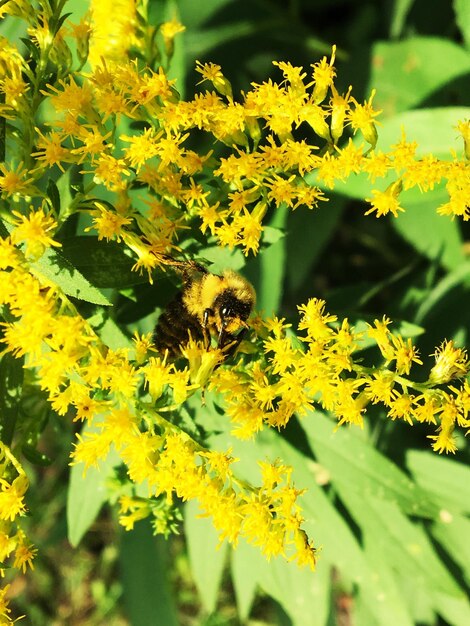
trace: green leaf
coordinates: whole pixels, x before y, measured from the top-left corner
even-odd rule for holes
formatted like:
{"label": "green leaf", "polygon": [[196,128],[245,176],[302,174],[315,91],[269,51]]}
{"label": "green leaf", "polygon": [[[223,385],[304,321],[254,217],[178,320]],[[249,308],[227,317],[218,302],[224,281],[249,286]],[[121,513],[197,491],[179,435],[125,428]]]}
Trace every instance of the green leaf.
{"label": "green leaf", "polygon": [[146,278],[133,271],[134,260],[126,253],[123,246],[113,241],[107,242],[101,241],[95,236],[79,236],[65,239],[62,243],[61,253],[90,283],[99,288],[115,288],[122,289],[139,283],[146,282]]}
{"label": "green leaf", "polygon": [[208,21],[226,6],[232,4],[234,0],[206,0],[202,3],[195,4],[192,0],[178,0],[183,22],[188,28],[188,30],[194,31]]}
{"label": "green leaf", "polygon": [[99,310],[93,317],[87,319],[105,345],[114,350],[122,348],[127,348],[134,351],[135,345],[122,331],[116,322],[110,318],[99,314],[103,312],[103,310]]}
{"label": "green leaf", "polygon": [[[185,40],[186,32],[177,35],[174,40],[174,51],[168,67],[167,75],[170,80],[175,80],[175,86],[180,94],[182,99],[184,99],[186,75],[186,59]],[[178,0],[165,0],[163,7],[159,6],[158,10],[160,17],[163,21],[179,20],[183,23],[181,19]]]}
{"label": "green leaf", "polygon": [[24,358],[15,358],[11,353],[5,353],[0,360],[0,440],[7,445],[11,444],[17,420],[22,392],[24,375]]}
{"label": "green leaf", "polygon": [[[452,269],[465,260],[463,240],[458,220],[452,220],[447,216],[436,214],[436,196],[431,200],[424,195],[421,202],[408,205],[405,212],[399,214],[397,218],[391,220],[391,224],[400,235],[421,254],[429,259],[438,261],[445,269]],[[446,192],[443,190],[442,203],[446,201]]]}
{"label": "green leaf", "polygon": [[196,501],[187,501],[185,508],[184,524],[190,563],[193,576],[202,604],[207,612],[211,613],[215,610],[228,548],[227,542],[220,544],[217,531],[212,524],[211,519],[198,517],[200,511]]}
{"label": "green leaf", "polygon": [[60,215],[61,221],[65,220],[69,214],[69,208],[73,198],[71,190],[71,178],[72,168],[68,168],[58,179],[56,182],[56,186],[59,197]]}
{"label": "green leaf", "polygon": [[468,626],[470,623],[470,605],[467,597],[463,596],[458,598],[441,593],[436,593],[435,596],[436,608],[440,615],[442,615],[445,621],[453,626]]}
{"label": "green leaf", "polygon": [[37,261],[31,264],[35,269],[62,289],[65,294],[72,297],[99,305],[111,306],[111,304],[104,295],[85,278],[82,273],[78,270],[63,256],[58,252],[50,248],[47,248],[41,258]]}
{"label": "green leaf", "polygon": [[314,573],[309,568],[300,568],[280,557],[271,558],[269,562],[260,553],[258,549],[241,541],[234,552],[233,558],[238,560],[238,577],[247,576],[251,584],[257,580],[259,587],[266,593],[277,600],[288,615],[294,626],[306,626],[306,613],[308,613],[308,626],[323,626],[327,623],[327,619],[330,611],[330,579],[331,575],[330,568],[327,563],[322,563]]}
{"label": "green leaf", "polygon": [[[470,262],[463,262],[456,269],[443,277],[426,296],[422,301],[416,314],[416,322],[423,323],[429,315],[438,306],[441,310],[441,314],[453,304],[457,307],[458,301],[462,302],[462,295],[457,288],[462,287],[462,292],[467,292],[470,281]],[[452,302],[454,291],[457,295],[457,302]]]}
{"label": "green leaf", "polygon": [[222,274],[224,270],[229,269],[236,271],[240,271],[245,266],[245,257],[240,249],[229,250],[227,247],[215,246],[207,248],[202,248],[198,253],[198,259],[211,262],[210,271],[216,274]]}
{"label": "green leaf", "polygon": [[467,0],[453,0],[453,6],[456,16],[456,22],[460,30],[464,40],[467,48],[470,48],[470,2]]}
{"label": "green leaf", "polygon": [[453,160],[452,151],[462,154],[463,146],[463,141],[455,129],[458,121],[467,119],[470,115],[470,107],[437,107],[430,109],[422,109],[400,113],[383,121],[378,130],[379,136],[377,148],[386,152],[401,139],[402,129],[404,129],[407,141],[417,141],[416,155],[420,157],[432,153],[436,158]]}
{"label": "green leaf", "polygon": [[[411,37],[402,41],[378,41],[373,47],[370,78],[368,91],[373,88],[378,89],[374,101],[374,107],[383,111],[385,117],[413,108],[454,79],[470,72],[470,59],[467,52],[460,46],[447,39],[436,37]],[[429,133],[433,134],[438,128],[429,126]],[[406,127],[407,131],[413,127]]]}
{"label": "green leaf", "polygon": [[[113,469],[120,462],[119,455],[112,449],[104,460],[100,462],[98,468],[92,467],[88,468],[84,474],[84,465],[82,463],[71,466],[67,498],[67,516],[68,538],[72,546],[77,546],[86,532],[94,522],[102,506],[107,501],[107,492],[106,483]],[[93,429],[85,425],[83,429],[83,433],[97,432]]]}
{"label": "green leaf", "polygon": [[101,468],[90,467],[83,475],[84,470],[82,464],[72,466],[70,473],[70,479],[68,491],[67,506],[67,516],[68,538],[72,546],[76,547],[95,520],[102,506],[107,501],[107,491],[105,487],[105,481],[106,477]]}
{"label": "green leaf", "polygon": [[51,205],[56,214],[60,214],[61,204],[59,191],[57,186],[55,182],[50,178],[49,178],[47,186],[47,195]]}
{"label": "green leaf", "polygon": [[132,531],[122,531],[121,539],[120,562],[124,593],[123,598],[130,622],[134,626],[179,626],[173,593],[169,582],[169,574],[172,568],[168,551],[168,543],[161,537],[154,537],[149,524],[145,521],[138,523]]}
{"label": "green leaf", "polygon": [[[281,237],[274,243],[264,250],[262,255],[259,256],[247,263],[245,275],[250,279],[256,289],[257,297],[257,309],[263,311],[265,315],[270,315],[274,314],[278,311],[283,294],[283,286],[286,269],[286,241],[285,237]],[[285,207],[278,208],[270,225],[278,231],[284,228],[287,220],[288,212]]]}
{"label": "green leaf", "polygon": [[309,211],[299,209],[289,214],[287,226],[288,236],[286,240],[287,256],[288,261],[286,271],[287,285],[291,294],[301,287],[311,274],[314,265],[330,240],[335,228],[342,216],[345,203],[343,199],[336,197],[332,197],[327,205],[322,205],[319,210]]}
{"label": "green leaf", "polygon": [[[412,580],[417,589],[422,587],[428,590],[429,595],[435,591],[462,598],[463,592],[438,557],[427,535],[420,525],[411,521],[401,512],[396,503],[374,497],[364,497],[349,486],[346,481],[341,482],[335,481],[334,483],[339,495],[361,530],[365,541],[372,541],[375,551],[379,550],[384,556],[386,562],[393,565],[398,581],[402,584],[408,586],[408,581]],[[429,597],[429,607],[433,606],[432,597]]]}
{"label": "green leaf", "polygon": [[394,502],[405,512],[414,515],[433,518],[437,516],[438,510],[425,491],[408,478],[406,474],[362,437],[360,429],[352,427],[348,429],[343,427],[334,431],[335,424],[318,412],[312,412],[303,418],[301,424],[305,431],[309,442],[319,461],[331,475],[334,484],[342,483],[352,492],[359,494],[365,499],[372,497]]}
{"label": "green leaf", "polygon": [[21,447],[22,452],[26,459],[31,463],[39,466],[46,467],[52,464],[52,459],[45,454],[40,452],[38,449],[33,446],[26,443],[23,443]]}
{"label": "green leaf", "polygon": [[470,584],[470,543],[468,539],[470,536],[470,521],[468,518],[458,514],[452,514],[447,511],[441,511],[441,520],[434,522],[431,528],[431,532],[435,540],[439,542],[453,560],[461,569],[467,583]]}
{"label": "green leaf", "polygon": [[371,613],[370,600],[376,590],[367,580],[359,588],[359,592],[354,609],[355,624],[369,624],[374,622],[383,626],[388,625],[413,626],[414,622],[406,605],[402,591],[398,585],[394,575],[393,564],[389,562],[378,545],[367,535],[364,539],[364,553],[368,563],[375,574],[375,586],[380,588],[380,594],[376,599],[373,613]]}
{"label": "green leaf", "polygon": [[399,37],[402,33],[405,24],[406,18],[415,0],[395,0],[391,8],[392,15],[390,21],[390,35],[392,39]]}
{"label": "green leaf", "polygon": [[271,245],[277,242],[281,239],[285,237],[285,233],[281,229],[270,226],[265,226],[263,229],[263,234],[262,238],[263,244],[267,244]]}
{"label": "green leaf", "polygon": [[406,463],[417,484],[433,498],[440,508],[448,508],[451,512],[470,513],[470,470],[468,466],[451,459],[447,458],[425,451],[410,450],[406,456]]}
{"label": "green leaf", "polygon": [[242,622],[247,620],[251,610],[255,596],[258,583],[263,579],[264,563],[255,552],[252,546],[250,546],[244,541],[239,541],[236,547],[231,554],[231,571],[234,588],[237,607],[239,617]]}
{"label": "green leaf", "polygon": [[199,58],[205,56],[213,48],[231,41],[251,36],[256,36],[260,29],[266,28],[269,22],[243,20],[236,22],[234,21],[227,24],[220,24],[213,28],[202,29],[198,32],[196,31],[188,32],[185,38],[186,42],[187,54],[192,58]]}
{"label": "green leaf", "polygon": [[[260,478],[258,459],[274,460],[279,459],[293,467],[296,488],[306,490],[299,500],[304,520],[303,527],[319,549],[319,557],[316,571],[312,573],[307,569],[300,569],[293,563],[289,563],[280,558],[270,560],[269,565],[259,551],[249,547],[252,552],[249,562],[256,571],[260,586],[280,603],[294,622],[301,626],[308,606],[312,616],[329,614],[330,601],[327,591],[327,581],[316,582],[317,575],[329,577],[331,565],[338,570],[343,584],[355,584],[361,588],[371,612],[377,618],[388,611],[390,626],[401,624],[402,608],[394,605],[393,598],[384,595],[383,581],[378,577],[375,567],[370,566],[352,530],[320,485],[329,482],[328,472],[296,449],[272,430],[261,432],[253,442],[240,442],[227,432],[213,438],[211,448],[222,449],[232,447],[234,456],[240,459],[234,468],[238,476],[258,485]],[[318,589],[315,593],[315,604],[307,599],[312,597],[312,589]]]}

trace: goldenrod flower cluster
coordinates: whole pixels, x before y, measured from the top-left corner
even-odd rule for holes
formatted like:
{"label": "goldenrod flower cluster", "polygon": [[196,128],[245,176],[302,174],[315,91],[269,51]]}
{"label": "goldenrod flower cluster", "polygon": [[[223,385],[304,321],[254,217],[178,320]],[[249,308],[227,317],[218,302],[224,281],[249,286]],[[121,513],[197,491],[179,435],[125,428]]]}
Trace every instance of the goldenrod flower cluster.
{"label": "goldenrod flower cluster", "polygon": [[[300,562],[314,564],[314,550],[308,542],[298,542],[302,520],[296,498],[299,493],[290,482],[290,468],[277,464],[263,464],[261,487],[247,486],[236,478],[231,469],[232,459],[229,453],[216,452],[204,448],[163,416],[179,406],[201,385],[191,382],[191,368],[180,370],[160,357],[145,355],[151,351],[150,337],[136,336],[135,361],[126,350],[112,350],[105,347],[83,319],[55,287],[25,270],[26,260],[9,239],[0,240],[0,256],[3,260],[0,275],[0,304],[8,306],[13,321],[4,323],[4,345],[13,355],[25,357],[25,367],[36,372],[39,385],[46,392],[54,410],[61,416],[73,411],[75,420],[86,421],[95,431],[79,437],[72,455],[74,462],[82,462],[86,467],[95,466],[108,455],[112,445],[119,454],[133,483],[148,483],[149,496],[162,496],[171,504],[175,496],[184,500],[197,499],[204,514],[211,516],[222,537],[235,544],[240,535],[260,546],[265,555],[281,554],[293,547],[290,555]],[[123,509],[121,523],[131,529],[136,519],[152,514],[152,506],[125,498],[121,501]],[[149,395],[139,400],[138,390],[144,384]],[[158,517],[156,524],[164,532],[159,508],[154,508]],[[205,351],[199,346],[198,376]],[[23,221],[12,233],[12,240],[23,227]]]}
{"label": "goldenrod flower cluster", "polygon": [[[6,568],[16,568],[24,573],[28,567],[33,568],[33,560],[36,550],[29,542],[24,531],[21,527],[21,517],[26,513],[25,494],[29,485],[28,480],[21,465],[13,455],[8,447],[0,441],[0,575],[4,577]],[[9,584],[0,591],[0,611],[1,623],[8,624],[13,623],[10,616],[11,610],[8,606],[7,596]]]}
{"label": "goldenrod flower cluster", "polygon": [[[470,386],[465,378],[470,367],[466,351],[455,346],[452,341],[445,341],[435,352],[435,362],[425,382],[419,382],[410,377],[412,365],[423,365],[412,341],[390,331],[391,319],[377,320],[364,331],[358,331],[344,319],[339,323],[338,318],[325,312],[325,301],[313,298],[307,304],[299,306],[300,320],[298,327],[299,335],[294,339],[285,333],[289,325],[282,319],[263,320],[259,335],[263,337],[264,359],[256,361],[249,368],[218,370],[211,379],[211,386],[224,396],[227,413],[234,424],[234,433],[241,438],[250,438],[266,425],[278,428],[284,427],[294,414],[303,416],[315,405],[331,413],[337,418],[339,425],[346,423],[361,426],[369,404],[381,404],[387,416],[392,420],[401,419],[412,425],[417,422],[425,422],[437,426],[437,435],[431,435],[433,450],[440,452],[455,452],[456,446],[453,434],[455,426],[470,429]],[[364,367],[361,350],[372,343],[379,350],[383,358],[383,366]],[[453,381],[457,386],[448,385]]]}
{"label": "goldenrod flower cluster", "polygon": [[[107,347],[61,289],[52,272],[45,274],[41,261],[61,245],[61,228],[73,216],[85,219],[82,231],[125,246],[133,254],[136,269],[152,279],[170,253],[178,253],[190,224],[221,245],[257,254],[263,234],[263,219],[269,207],[312,208],[327,200],[325,190],[359,172],[366,172],[374,184],[367,213],[398,215],[401,191],[415,186],[425,192],[444,179],[450,197],[437,211],[469,220],[470,186],[467,161],[415,157],[417,145],[403,138],[386,153],[376,151],[378,111],[373,108],[374,93],[362,104],[353,97],[351,88],[341,95],[335,87],[335,51],[307,69],[276,61],[281,81],[266,81],[235,97],[229,80],[218,65],[198,63],[196,68],[209,88],[184,101],[166,72],[181,25],[175,21],[160,26],[161,49],[152,47],[158,39],[146,23],[145,2],[91,2],[92,14],[76,25],[60,18],[56,3],[12,0],[2,4],[0,17],[25,20],[35,57],[30,64],[15,43],[0,39],[0,117],[7,119],[6,152],[0,167],[0,305],[2,309],[2,351],[24,360],[24,366],[57,413],[94,427],[77,438],[72,462],[96,467],[114,447],[126,469],[130,484],[148,486],[148,499],[123,486],[120,495],[121,523],[130,530],[136,521],[151,515],[158,533],[172,530],[176,500],[198,499],[203,515],[210,516],[221,537],[235,544],[240,536],[259,546],[266,556],[281,554],[314,567],[316,550],[302,529],[303,520],[290,468],[280,461],[260,463],[260,486],[238,480],[231,451],[211,451],[183,430],[174,418],[188,398],[208,385],[223,396],[235,433],[242,438],[253,437],[264,425],[283,428],[294,413],[304,415],[315,404],[334,414],[340,423],[361,424],[369,404],[381,403],[389,418],[437,425],[432,447],[439,452],[455,450],[454,427],[469,427],[470,393],[466,352],[447,341],[435,351],[435,363],[425,383],[414,382],[408,375],[421,362],[412,341],[390,331],[385,317],[362,333],[325,312],[325,302],[313,299],[301,306],[297,338],[282,319],[257,320],[254,354],[231,369],[221,366],[223,355],[190,342],[184,352],[185,362],[180,368],[155,352],[150,335],[135,335],[132,349]],[[23,470],[7,446],[1,445],[0,527],[3,562],[13,554],[18,569],[30,565],[35,551],[12,525],[24,510],[23,498],[27,485]],[[366,338],[376,344],[384,359],[383,366],[366,368],[356,356]],[[468,122],[458,125],[467,149]],[[395,180],[383,191],[380,180],[392,174]],[[315,141],[298,138],[303,127]],[[8,622],[7,607],[0,614]]]}

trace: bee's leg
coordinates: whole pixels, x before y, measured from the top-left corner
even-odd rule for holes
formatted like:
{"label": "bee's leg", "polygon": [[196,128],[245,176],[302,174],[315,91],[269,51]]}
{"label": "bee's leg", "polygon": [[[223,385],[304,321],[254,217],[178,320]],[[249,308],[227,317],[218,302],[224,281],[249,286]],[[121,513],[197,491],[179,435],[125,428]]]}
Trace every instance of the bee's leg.
{"label": "bee's leg", "polygon": [[246,329],[242,329],[236,336],[230,336],[232,340],[224,345],[222,348],[226,359],[235,353],[243,338],[246,333]]}
{"label": "bee's leg", "polygon": [[211,343],[211,338],[209,328],[209,318],[213,313],[211,309],[205,309],[203,319],[202,329],[203,331],[204,346],[206,350],[209,350]]}

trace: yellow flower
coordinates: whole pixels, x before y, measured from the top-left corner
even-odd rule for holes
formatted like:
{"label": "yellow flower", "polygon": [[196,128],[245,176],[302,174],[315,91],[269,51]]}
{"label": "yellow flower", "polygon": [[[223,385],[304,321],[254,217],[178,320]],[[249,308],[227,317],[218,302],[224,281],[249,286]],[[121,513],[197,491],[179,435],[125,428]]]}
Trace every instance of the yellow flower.
{"label": "yellow flower", "polygon": [[307,304],[299,305],[298,309],[301,314],[301,319],[298,326],[298,330],[307,330],[308,340],[312,339],[324,341],[330,339],[333,335],[333,330],[327,325],[336,321],[338,317],[324,312],[326,304],[324,300],[313,298],[308,300]]}
{"label": "yellow flower", "polygon": [[169,381],[169,386],[172,390],[174,403],[178,405],[182,404],[188,397],[190,391],[197,387],[190,383],[190,375],[189,370],[176,370],[172,372]]}
{"label": "yellow flower", "polygon": [[348,123],[350,124],[355,135],[357,130],[360,130],[366,141],[374,148],[377,142],[378,137],[374,118],[378,116],[381,112],[373,109],[372,102],[376,92],[375,88],[372,91],[368,101],[363,104],[359,104],[352,96],[351,99],[355,106],[354,108],[350,108],[347,114]]}
{"label": "yellow flower", "polygon": [[367,155],[362,164],[362,170],[367,173],[372,183],[374,183],[377,178],[384,178],[393,165],[389,155],[379,151],[371,150]]}
{"label": "yellow flower", "polygon": [[405,420],[408,424],[413,425],[414,403],[415,399],[407,393],[400,394],[396,392],[396,397],[390,402],[388,414],[394,421],[397,418]]}
{"label": "yellow flower", "polygon": [[107,456],[113,442],[109,437],[101,433],[89,433],[85,436],[78,434],[76,435],[78,442],[73,444],[74,448],[70,455],[72,460],[70,465],[75,465],[79,463],[84,463],[85,470],[92,466],[99,467],[99,461],[104,460]]}
{"label": "yellow flower", "polygon": [[440,413],[442,402],[439,395],[435,392],[431,390],[430,391],[426,390],[422,395],[415,397],[416,404],[413,413],[418,422],[425,423],[436,424],[436,416]]}
{"label": "yellow flower", "polygon": [[350,107],[351,93],[352,87],[349,86],[347,93],[343,96],[338,93],[333,83],[331,86],[332,95],[329,106],[331,113],[330,132],[334,143],[337,143],[338,139],[343,135],[344,127]]}
{"label": "yellow flower", "polygon": [[327,151],[323,156],[317,170],[318,179],[331,189],[334,188],[336,180],[344,180],[344,173],[341,160]]}
{"label": "yellow flower", "polygon": [[219,65],[210,62],[203,64],[196,60],[196,71],[200,73],[203,77],[201,82],[208,81],[212,82],[216,90],[222,95],[232,98],[232,88],[230,83],[224,76]]}
{"label": "yellow flower", "polygon": [[417,141],[409,142],[407,141],[404,129],[402,129],[402,134],[400,142],[392,146],[392,149],[389,154],[392,160],[395,171],[399,172],[406,169],[415,159],[415,153],[418,146]]}
{"label": "yellow flower", "polygon": [[420,364],[422,363],[418,356],[418,352],[415,346],[414,347],[410,338],[408,338],[405,342],[401,336],[392,336],[392,341],[394,348],[394,356],[392,357],[396,362],[396,369],[399,374],[409,374],[413,362]]}
{"label": "yellow flower", "polygon": [[2,619],[5,626],[13,626],[14,622],[17,621],[10,618],[11,609],[9,607],[9,601],[7,596],[9,593],[10,585],[7,585],[0,590],[0,618]]}
{"label": "yellow flower", "polygon": [[376,320],[374,322],[374,326],[368,325],[367,335],[376,342],[382,354],[387,361],[393,360],[394,350],[392,343],[392,335],[388,328],[392,321],[385,316],[383,316],[382,321]]}
{"label": "yellow flower", "polygon": [[187,28],[174,18],[173,20],[163,23],[160,27],[160,31],[165,40],[171,40],[178,34],[185,31]]}
{"label": "yellow flower", "polygon": [[326,56],[322,58],[322,60],[312,65],[313,69],[313,73],[314,87],[312,95],[313,102],[316,104],[320,104],[325,98],[329,88],[333,83],[336,73],[334,66],[336,50],[336,46],[333,44],[331,58],[329,63]]}
{"label": "yellow flower", "polygon": [[33,545],[27,542],[25,534],[20,530],[17,534],[17,546],[15,550],[15,557],[13,565],[15,568],[20,569],[24,573],[26,572],[27,568],[34,569],[33,560],[37,552],[37,549],[33,547]]}
{"label": "yellow flower", "polygon": [[231,456],[232,450],[230,449],[226,452],[210,451],[198,453],[200,457],[207,459],[207,463],[209,464],[210,470],[206,467],[210,471],[214,472],[216,477],[218,477],[224,484],[227,479],[230,483],[233,477],[231,468],[231,464],[239,460]]}
{"label": "yellow flower", "polygon": [[427,437],[435,442],[432,445],[434,451],[438,452],[440,455],[442,452],[449,453],[455,453],[457,448],[453,434],[456,422],[459,414],[458,409],[453,399],[447,396],[441,415],[441,422],[437,435]]}
{"label": "yellow flower", "polygon": [[126,166],[125,159],[117,159],[111,155],[107,154],[103,154],[95,160],[94,181],[98,184],[103,184],[109,191],[117,191],[125,188],[127,184],[125,177],[130,176],[130,171]]}
{"label": "yellow flower", "polygon": [[11,484],[3,478],[0,478],[0,520],[8,520],[13,521],[18,515],[22,515],[26,511],[26,506],[24,502],[24,495],[27,489],[27,480],[25,483],[25,477],[21,476],[14,480]]}
{"label": "yellow flower", "polygon": [[90,4],[92,16],[92,36],[90,40],[90,47],[89,60],[92,66],[96,66],[102,57],[117,61],[126,60],[127,52],[132,45],[138,46],[142,44],[136,36],[136,24],[137,20],[135,0],[92,0]]}
{"label": "yellow flower", "polygon": [[459,410],[463,415],[466,419],[470,411],[470,384],[468,380],[465,380],[462,387],[460,389],[450,386],[450,390],[456,395],[455,399],[456,405],[459,409]]}
{"label": "yellow flower", "polygon": [[[16,268],[20,261],[20,257],[19,252],[12,242],[10,237],[5,238],[0,238],[0,270],[11,268]],[[0,280],[0,284],[6,286],[6,274],[4,280]],[[1,301],[1,295],[0,298]]]}
{"label": "yellow flower", "polygon": [[93,95],[90,83],[86,81],[81,85],[77,84],[73,76],[69,76],[68,81],[61,79],[57,82],[60,88],[49,84],[47,86],[50,92],[43,91],[43,94],[49,96],[49,99],[56,111],[76,114],[75,117],[80,115],[87,116],[91,111]]}
{"label": "yellow flower", "polygon": [[329,142],[331,142],[330,128],[326,120],[328,114],[327,111],[314,101],[313,97],[311,97],[300,105],[299,104],[297,116],[297,124],[304,121],[311,127],[317,136]]}
{"label": "yellow flower", "polygon": [[93,219],[93,226],[98,233],[98,239],[101,240],[103,239],[121,241],[123,234],[123,227],[130,225],[132,222],[132,218],[112,211],[104,205],[98,202],[95,202],[95,209],[89,211],[89,212]]}
{"label": "yellow flower", "polygon": [[148,353],[153,350],[152,333],[141,334],[136,330],[132,338],[134,344],[135,350],[135,361],[139,364],[144,362]]}
{"label": "yellow flower", "polygon": [[402,189],[402,182],[399,180],[389,185],[385,191],[372,190],[372,198],[366,198],[366,202],[371,203],[371,208],[365,212],[366,216],[376,211],[376,217],[380,217],[389,213],[391,213],[395,218],[398,217],[398,211],[405,211],[400,205],[398,197]]}
{"label": "yellow flower", "polygon": [[64,138],[62,134],[55,131],[53,131],[45,135],[38,129],[35,129],[39,136],[35,145],[40,149],[36,152],[31,153],[31,155],[41,162],[39,167],[43,168],[57,165],[64,174],[65,171],[63,163],[72,163],[79,160],[72,154],[70,150],[62,145]]}
{"label": "yellow flower", "polygon": [[461,135],[463,139],[464,143],[464,149],[466,160],[470,160],[470,120],[465,120],[463,121],[459,121],[456,127],[458,131]]}
{"label": "yellow flower", "polygon": [[29,172],[24,166],[21,161],[16,167],[5,164],[0,164],[0,189],[3,197],[11,197],[16,195],[27,196],[37,193],[37,189],[33,184],[35,178],[31,176],[28,177]]}
{"label": "yellow flower", "polygon": [[469,366],[466,349],[456,348],[452,340],[446,340],[436,350],[433,355],[435,358],[435,364],[430,372],[429,381],[435,384],[447,383],[451,380],[464,377],[469,372]]}
{"label": "yellow flower", "polygon": [[361,172],[363,163],[365,158],[363,152],[363,145],[356,146],[350,138],[347,144],[344,148],[339,148],[335,145],[335,149],[338,154],[338,165],[342,174],[342,177],[348,177],[352,173],[356,174]]}
{"label": "yellow flower", "polygon": [[42,255],[46,248],[52,246],[60,247],[62,245],[53,239],[49,234],[57,229],[57,222],[41,208],[36,211],[32,211],[26,216],[16,211],[11,212],[18,218],[15,222],[15,228],[11,234],[11,241],[15,244],[25,244],[26,248],[26,254],[35,259]]}
{"label": "yellow flower", "polygon": [[316,566],[316,550],[313,544],[313,541],[309,540],[308,535],[301,529],[297,529],[294,536],[294,541],[296,549],[296,553],[289,559],[291,560],[295,559],[298,565],[301,566],[308,565],[312,571]]}
{"label": "yellow flower", "polygon": [[388,370],[379,370],[373,373],[371,378],[367,381],[366,392],[373,403],[381,402],[386,405],[389,405],[394,396],[393,391],[395,380],[394,373]]}

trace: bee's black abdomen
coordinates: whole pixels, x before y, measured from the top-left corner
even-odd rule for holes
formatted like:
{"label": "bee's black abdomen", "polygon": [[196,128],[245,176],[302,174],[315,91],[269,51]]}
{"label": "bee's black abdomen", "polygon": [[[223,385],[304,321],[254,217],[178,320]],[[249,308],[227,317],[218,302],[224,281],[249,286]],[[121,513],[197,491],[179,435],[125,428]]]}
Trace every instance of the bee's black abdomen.
{"label": "bee's black abdomen", "polygon": [[194,340],[201,341],[204,337],[202,328],[197,318],[188,311],[183,302],[183,294],[179,293],[174,300],[170,302],[165,310],[160,316],[155,329],[153,338],[156,346],[162,353],[167,349],[172,357],[179,354],[181,345],[187,344],[190,335]]}

